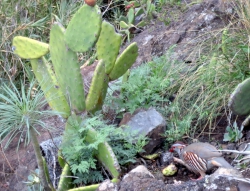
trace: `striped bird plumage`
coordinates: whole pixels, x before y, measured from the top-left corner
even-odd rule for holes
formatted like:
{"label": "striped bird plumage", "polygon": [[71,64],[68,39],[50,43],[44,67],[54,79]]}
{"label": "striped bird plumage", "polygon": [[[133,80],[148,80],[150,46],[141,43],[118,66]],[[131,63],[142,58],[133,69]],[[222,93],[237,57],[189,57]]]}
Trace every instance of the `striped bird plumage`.
{"label": "striped bird plumage", "polygon": [[222,152],[221,154],[213,145],[206,143],[195,143],[188,145],[188,146],[182,143],[178,142],[178,143],[173,144],[169,151],[172,152],[176,151],[181,159],[174,158],[175,161],[180,163],[184,165],[191,171],[192,171],[197,174],[199,174],[202,176],[198,179],[205,177],[205,172],[216,166],[218,167],[233,168],[222,156]]}
{"label": "striped bird plumage", "polygon": [[184,152],[183,155],[183,159],[185,162],[192,170],[194,172],[197,174],[198,174],[202,171],[207,171],[207,161],[204,159],[200,157],[196,154],[192,152]]}

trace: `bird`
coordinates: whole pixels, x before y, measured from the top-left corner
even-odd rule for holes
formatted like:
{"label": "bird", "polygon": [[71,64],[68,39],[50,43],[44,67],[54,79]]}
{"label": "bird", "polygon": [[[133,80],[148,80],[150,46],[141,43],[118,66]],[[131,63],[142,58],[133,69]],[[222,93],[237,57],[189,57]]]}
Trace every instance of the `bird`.
{"label": "bird", "polygon": [[221,153],[212,145],[208,143],[196,142],[198,143],[193,143],[189,145],[185,145],[184,143],[178,142],[174,144],[173,144],[169,150],[170,152],[174,152],[174,151],[178,153],[180,159],[174,157],[174,161],[175,161],[187,167],[188,169],[196,174],[198,174],[201,176],[197,179],[190,179],[194,180],[199,180],[204,178],[206,174],[206,171],[211,169],[215,167],[234,168],[222,157],[222,153]]}

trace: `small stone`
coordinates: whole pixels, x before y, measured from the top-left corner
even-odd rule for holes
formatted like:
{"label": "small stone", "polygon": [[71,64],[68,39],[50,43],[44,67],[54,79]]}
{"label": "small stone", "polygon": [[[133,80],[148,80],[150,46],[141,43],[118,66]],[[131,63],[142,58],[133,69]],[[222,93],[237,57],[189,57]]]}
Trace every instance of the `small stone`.
{"label": "small stone", "polygon": [[171,164],[169,163],[173,162],[173,153],[167,151],[167,152],[161,154],[160,159],[160,161],[161,165],[165,166]]}

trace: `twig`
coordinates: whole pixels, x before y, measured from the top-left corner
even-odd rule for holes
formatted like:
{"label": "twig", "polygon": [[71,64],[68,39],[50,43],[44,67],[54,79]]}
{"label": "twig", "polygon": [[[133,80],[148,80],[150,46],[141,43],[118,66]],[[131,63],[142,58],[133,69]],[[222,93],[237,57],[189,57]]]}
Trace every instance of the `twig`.
{"label": "twig", "polygon": [[2,148],[2,144],[0,144],[0,147],[2,152],[1,153],[4,158],[8,164],[12,171],[13,172],[15,172],[11,165],[10,165],[9,161],[6,156]]}
{"label": "twig", "polygon": [[230,150],[219,150],[217,151],[211,151],[214,152],[230,152],[239,154],[250,155],[250,151],[244,151]]}

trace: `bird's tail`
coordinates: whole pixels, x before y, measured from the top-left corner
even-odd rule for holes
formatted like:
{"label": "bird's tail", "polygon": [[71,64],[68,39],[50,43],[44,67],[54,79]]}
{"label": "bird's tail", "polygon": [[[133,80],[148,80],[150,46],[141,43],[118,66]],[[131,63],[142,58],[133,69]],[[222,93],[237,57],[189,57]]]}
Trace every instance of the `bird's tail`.
{"label": "bird's tail", "polygon": [[212,159],[211,162],[213,165],[220,167],[229,168],[234,168],[222,157],[216,157]]}

